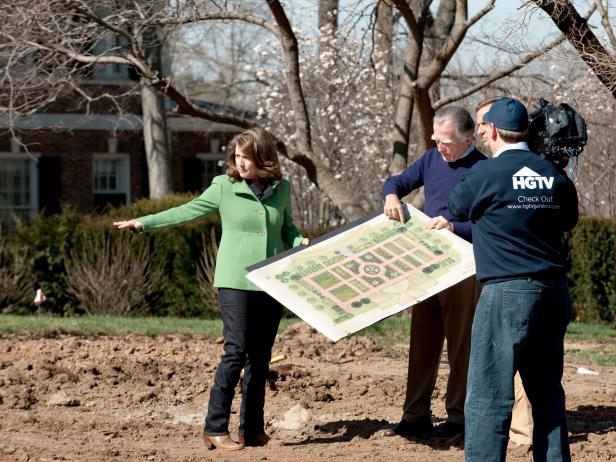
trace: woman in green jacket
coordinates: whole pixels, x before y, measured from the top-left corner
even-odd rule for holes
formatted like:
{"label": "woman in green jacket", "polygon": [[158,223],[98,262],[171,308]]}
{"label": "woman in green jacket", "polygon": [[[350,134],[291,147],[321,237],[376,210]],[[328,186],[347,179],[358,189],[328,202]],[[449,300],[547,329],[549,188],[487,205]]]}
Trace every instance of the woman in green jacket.
{"label": "woman in green jacket", "polygon": [[[254,128],[235,136],[227,148],[228,173],[214,178],[211,185],[200,196],[185,204],[162,212],[131,220],[113,223],[119,229],[126,228],[141,232],[154,230],[189,222],[215,212],[219,214],[222,225],[222,236],[217,257],[214,285],[218,290],[223,325],[224,351],[211,390],[203,437],[204,442],[209,449],[237,450],[247,446],[264,446],[270,438],[265,434],[263,412],[266,379],[273,345],[283,309],[279,303],[245,278],[246,267],[289,248],[308,243],[295,227],[292,217],[290,183],[282,178],[274,139],[265,130]],[[243,367],[244,373],[238,444],[230,438],[228,426],[232,400]]]}

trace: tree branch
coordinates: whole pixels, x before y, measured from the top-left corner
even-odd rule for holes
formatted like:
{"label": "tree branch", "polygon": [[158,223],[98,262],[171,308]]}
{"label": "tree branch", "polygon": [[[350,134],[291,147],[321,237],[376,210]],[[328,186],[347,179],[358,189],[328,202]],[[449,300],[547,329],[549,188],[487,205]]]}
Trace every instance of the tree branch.
{"label": "tree branch", "polygon": [[425,88],[429,88],[440,76],[453,55],[460,45],[464,38],[469,28],[494,8],[495,0],[490,0],[471,20],[467,20],[467,2],[464,0],[457,0],[455,21],[451,33],[427,70],[419,80],[418,84]]}
{"label": "tree branch", "polygon": [[407,0],[393,0],[393,3],[397,8],[404,19],[414,40],[419,44],[422,40],[422,33],[420,29],[414,14],[410,7]]}
{"label": "tree branch", "polygon": [[594,5],[599,11],[601,18],[601,23],[605,31],[608,36],[612,49],[612,53],[616,52],[616,36],[612,27],[610,23],[608,15],[606,10],[601,0],[595,0]]}
{"label": "tree branch", "polygon": [[91,21],[110,31],[114,33],[125,37],[128,41],[132,42],[132,36],[126,31],[121,28],[116,27],[112,25],[95,14],[86,6],[82,2],[78,2],[71,0],[64,0],[68,8],[72,8],[86,17]]}
{"label": "tree branch", "polygon": [[490,77],[471,86],[459,93],[446,98],[443,98],[433,103],[434,111],[446,105],[460,100],[478,91],[496,81],[511,74],[516,71],[524,67],[525,65],[547,53],[547,52],[560,44],[566,39],[563,35],[542,48],[534,51],[523,58],[520,61],[501,71],[490,75]]}
{"label": "tree branch", "polygon": [[586,19],[580,16],[571,2],[564,0],[532,0],[539,8],[546,12],[561,32],[576,50],[584,62],[589,66],[606,89],[616,98],[616,62],[613,56],[606,50],[590,28]]}
{"label": "tree branch", "polygon": [[494,8],[495,4],[495,0],[490,0],[486,5],[473,16],[467,23],[467,29],[471,27],[487,14]]}
{"label": "tree branch", "polygon": [[312,153],[311,131],[308,113],[304,95],[301,85],[299,62],[299,49],[297,40],[290,23],[282,6],[278,0],[266,0],[280,31],[280,37],[283,50],[283,55],[287,87],[296,125],[295,138],[301,152]]}
{"label": "tree branch", "polygon": [[244,13],[228,11],[221,11],[215,13],[199,14],[179,19],[173,18],[164,18],[151,21],[152,24],[160,26],[177,25],[184,25],[203,21],[220,20],[237,20],[247,22],[262,27],[276,36],[280,38],[280,32],[277,26],[264,19],[248,13]]}
{"label": "tree branch", "polygon": [[150,79],[153,86],[159,91],[175,101],[178,106],[177,112],[181,114],[205,119],[214,122],[233,125],[245,129],[256,127],[257,125],[254,121],[250,119],[201,108],[193,103],[181,93],[166,79],[155,77],[154,79]]}

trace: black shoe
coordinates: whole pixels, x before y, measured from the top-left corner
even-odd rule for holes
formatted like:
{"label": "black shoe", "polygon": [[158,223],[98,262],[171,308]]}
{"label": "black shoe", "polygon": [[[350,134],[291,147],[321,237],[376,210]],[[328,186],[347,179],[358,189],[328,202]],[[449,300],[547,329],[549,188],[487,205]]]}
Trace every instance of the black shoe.
{"label": "black shoe", "polygon": [[447,421],[442,424],[438,425],[435,429],[432,436],[439,439],[451,439],[457,436],[464,437],[464,426],[465,425],[453,422]]}
{"label": "black shoe", "polygon": [[382,432],[382,436],[387,437],[397,436],[412,437],[416,437],[420,438],[428,436],[433,432],[434,428],[431,422],[420,422],[416,423],[402,420],[390,429],[387,429]]}

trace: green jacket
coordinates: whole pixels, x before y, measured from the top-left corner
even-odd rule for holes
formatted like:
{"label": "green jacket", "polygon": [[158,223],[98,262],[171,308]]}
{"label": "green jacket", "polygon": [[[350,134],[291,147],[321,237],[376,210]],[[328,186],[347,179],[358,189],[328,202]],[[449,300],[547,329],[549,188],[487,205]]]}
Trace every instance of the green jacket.
{"label": "green jacket", "polygon": [[257,291],[262,290],[246,279],[245,267],[249,266],[289,248],[300,245],[303,238],[293,223],[291,203],[291,191],[289,182],[284,179],[273,183],[274,193],[261,202],[254,194],[245,181],[232,182],[228,176],[221,175],[214,178],[211,185],[198,197],[183,205],[137,219],[142,223],[144,232],[186,223],[218,211],[222,225],[222,235],[217,257],[214,283],[215,287],[231,288]]}

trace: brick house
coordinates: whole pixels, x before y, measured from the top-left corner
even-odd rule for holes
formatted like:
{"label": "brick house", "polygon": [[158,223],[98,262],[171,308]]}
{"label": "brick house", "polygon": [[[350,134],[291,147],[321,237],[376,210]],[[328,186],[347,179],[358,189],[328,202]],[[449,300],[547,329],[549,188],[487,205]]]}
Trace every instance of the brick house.
{"label": "brick house", "polygon": [[[52,105],[43,112],[17,122],[16,139],[6,132],[6,119],[0,119],[0,228],[11,227],[13,213],[27,222],[40,211],[55,213],[59,211],[62,203],[69,203],[81,212],[92,212],[108,204],[115,205],[126,204],[148,196],[148,181],[142,129],[141,109],[138,95],[124,100],[124,115],[120,117],[109,106],[99,102],[91,105],[87,114],[81,102],[69,97]],[[210,183],[211,178],[225,170],[223,147],[238,130],[234,127],[176,115],[171,110],[173,105],[169,101],[167,119],[172,157],[173,187],[174,192],[200,191]],[[91,90],[124,91],[135,82],[127,68],[113,65],[103,65],[98,67],[87,84]],[[20,142],[28,146],[30,152],[26,154]]]}

